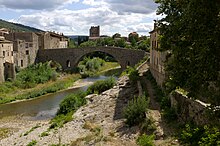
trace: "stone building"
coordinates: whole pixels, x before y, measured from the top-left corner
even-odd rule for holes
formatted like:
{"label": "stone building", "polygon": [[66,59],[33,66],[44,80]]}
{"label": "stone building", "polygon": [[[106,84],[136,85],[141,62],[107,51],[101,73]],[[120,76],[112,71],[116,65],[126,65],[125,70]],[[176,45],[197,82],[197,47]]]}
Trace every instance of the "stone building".
{"label": "stone building", "polygon": [[15,76],[15,72],[14,61],[13,55],[14,57],[13,48],[13,43],[10,41],[6,40],[4,36],[3,36],[5,32],[4,30],[4,32],[0,30],[1,34],[0,32],[0,83],[5,81],[5,79],[11,78],[12,80]]}
{"label": "stone building", "polygon": [[90,33],[89,37],[100,37],[100,26],[92,26],[89,31]]}
{"label": "stone building", "polygon": [[63,48],[67,48],[68,46],[68,38],[66,37],[62,34],[58,34],[54,32],[44,32],[36,34],[39,36],[39,49],[52,49]]}
{"label": "stone building", "polygon": [[165,70],[164,63],[166,60],[166,58],[167,52],[162,52],[158,50],[160,48],[159,39],[159,30],[157,28],[157,22],[156,24],[155,22],[153,31],[149,32],[150,34],[150,45],[151,43],[150,48],[150,70],[158,85],[162,87],[164,81],[166,76],[165,75]]}
{"label": "stone building", "polygon": [[13,42],[14,57],[14,61],[16,68],[25,68],[30,65],[35,63],[36,58],[39,47],[38,42],[38,35],[32,32],[13,32],[6,35],[5,36],[7,39]]}

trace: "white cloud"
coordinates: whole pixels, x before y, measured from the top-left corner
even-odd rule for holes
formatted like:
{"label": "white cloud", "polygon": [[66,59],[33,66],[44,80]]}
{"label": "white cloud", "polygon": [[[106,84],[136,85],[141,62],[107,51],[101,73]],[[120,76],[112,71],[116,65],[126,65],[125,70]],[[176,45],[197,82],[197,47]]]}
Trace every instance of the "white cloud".
{"label": "white cloud", "polygon": [[39,10],[52,9],[59,8],[66,4],[70,4],[75,2],[79,2],[79,0],[18,0],[20,1],[14,0],[0,0],[0,6],[3,7],[11,9],[26,9]]}
{"label": "white cloud", "polygon": [[[133,31],[135,24],[137,24],[141,23],[142,19],[146,17],[145,15],[139,14],[120,15],[117,13],[106,7],[100,7],[98,8],[92,8],[81,10],[74,11],[65,9],[65,10],[44,11],[30,15],[23,15],[15,22],[21,23],[39,28],[45,30],[52,30],[60,32],[62,32],[65,34],[82,34],[86,35],[90,34],[88,33],[90,26],[96,25],[100,25],[101,27],[101,34],[104,34],[111,35],[117,32],[119,32],[125,35],[130,32]],[[129,25],[133,25],[132,29],[130,29]]]}

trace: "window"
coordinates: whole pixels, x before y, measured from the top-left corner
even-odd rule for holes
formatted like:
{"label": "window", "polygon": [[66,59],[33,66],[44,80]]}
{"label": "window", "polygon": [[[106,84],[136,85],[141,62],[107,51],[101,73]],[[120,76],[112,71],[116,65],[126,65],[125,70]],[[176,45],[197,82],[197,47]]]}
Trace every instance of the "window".
{"label": "window", "polygon": [[23,60],[21,60],[21,67],[23,67]]}
{"label": "window", "polygon": [[7,56],[11,55],[9,54],[11,53],[7,52]]}
{"label": "window", "polygon": [[5,57],[5,51],[3,51],[3,57]]}
{"label": "window", "polygon": [[67,60],[66,64],[68,68],[71,67],[70,60]]}
{"label": "window", "polygon": [[29,44],[29,47],[33,47],[33,44]]}
{"label": "window", "polygon": [[26,55],[29,55],[29,50],[26,50]]}
{"label": "window", "polygon": [[13,56],[13,51],[11,51],[11,56]]}
{"label": "window", "polygon": [[25,48],[28,48],[28,43],[25,43]]}
{"label": "window", "polygon": [[3,43],[2,46],[3,47],[4,47]]}

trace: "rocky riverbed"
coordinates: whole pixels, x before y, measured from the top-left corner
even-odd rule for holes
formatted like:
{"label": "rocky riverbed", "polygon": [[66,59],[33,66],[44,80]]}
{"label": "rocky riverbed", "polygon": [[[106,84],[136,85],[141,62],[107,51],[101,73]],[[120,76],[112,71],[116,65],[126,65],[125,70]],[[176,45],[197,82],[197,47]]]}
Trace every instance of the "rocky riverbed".
{"label": "rocky riverbed", "polygon": [[124,120],[122,114],[123,109],[126,105],[129,99],[130,98],[137,94],[137,89],[132,87],[129,83],[128,77],[124,76],[119,79],[116,86],[111,89],[106,91],[99,95],[94,94],[87,96],[88,103],[76,111],[73,116],[74,119],[70,122],[66,123],[62,128],[49,130],[48,129],[50,125],[49,121],[31,121],[26,117],[19,116],[17,117],[10,117],[0,120],[0,131],[4,131],[2,133],[0,144],[2,146],[9,146],[13,145],[18,146],[24,146],[31,142],[35,142],[38,146],[46,146],[54,144],[79,145],[79,146],[88,145],[92,145],[119,146],[117,145],[131,146],[136,145],[135,140],[138,134],[138,127],[134,127],[130,128],[125,125]]}

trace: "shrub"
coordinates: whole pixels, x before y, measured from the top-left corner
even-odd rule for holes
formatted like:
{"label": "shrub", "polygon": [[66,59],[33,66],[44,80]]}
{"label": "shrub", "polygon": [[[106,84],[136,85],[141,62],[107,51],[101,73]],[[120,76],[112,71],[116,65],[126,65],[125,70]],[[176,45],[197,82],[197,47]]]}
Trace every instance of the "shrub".
{"label": "shrub", "polygon": [[68,114],[68,113],[76,110],[81,106],[85,104],[86,104],[86,99],[84,98],[86,95],[86,93],[84,92],[77,92],[79,93],[71,94],[67,95],[60,104],[59,107],[58,112],[57,110],[57,115],[59,115],[64,114],[64,115]]}
{"label": "shrub", "polygon": [[186,124],[184,129],[182,131],[180,137],[180,141],[185,144],[189,144],[193,146],[215,146],[220,145],[220,133],[219,129],[215,127],[211,127],[206,125],[202,127],[200,127],[193,125]]}
{"label": "shrub", "polygon": [[69,122],[73,119],[72,114],[73,116],[73,112],[70,112],[64,115],[64,114],[55,115],[57,116],[50,121],[51,125],[50,125],[49,129],[53,129],[57,127],[62,127],[65,123]]}
{"label": "shrub", "polygon": [[129,126],[133,126],[140,123],[144,121],[146,117],[146,114],[145,113],[148,106],[148,101],[147,101],[145,96],[141,96],[141,97],[134,98],[133,100],[129,102],[127,107],[124,110],[124,117],[126,118],[126,122]]}
{"label": "shrub", "polygon": [[149,135],[149,136],[145,134],[144,134],[140,136],[139,136],[137,140],[138,141],[136,141],[139,146],[154,146],[153,141],[155,137],[155,135]]}
{"label": "shrub", "polygon": [[35,140],[33,140],[26,145],[28,146],[35,146],[37,143],[37,141]]}
{"label": "shrub", "polygon": [[116,83],[115,79],[112,77],[109,78],[105,80],[102,80],[96,81],[93,85],[89,86],[87,90],[87,94],[98,93],[98,94],[102,93],[102,92],[107,90],[113,87]]}

